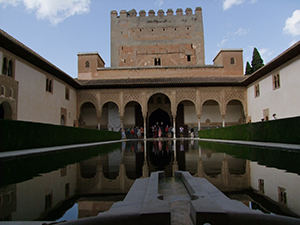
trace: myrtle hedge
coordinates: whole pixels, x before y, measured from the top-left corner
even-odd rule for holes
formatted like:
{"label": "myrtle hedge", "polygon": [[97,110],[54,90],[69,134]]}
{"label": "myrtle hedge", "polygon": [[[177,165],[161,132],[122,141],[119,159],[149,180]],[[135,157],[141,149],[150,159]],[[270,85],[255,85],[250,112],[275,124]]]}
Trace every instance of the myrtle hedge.
{"label": "myrtle hedge", "polygon": [[216,139],[233,140],[257,141],[266,142],[289,143],[294,144],[300,144],[300,117],[289,118],[261,122],[244,124],[233,126],[228,127],[205,130],[199,130],[199,137],[202,138]]}
{"label": "myrtle hedge", "polygon": [[0,152],[44,147],[59,146],[74,144],[78,144],[105,141],[121,139],[121,134],[117,132],[79,128],[47,124],[31,122],[8,120],[0,119]]}

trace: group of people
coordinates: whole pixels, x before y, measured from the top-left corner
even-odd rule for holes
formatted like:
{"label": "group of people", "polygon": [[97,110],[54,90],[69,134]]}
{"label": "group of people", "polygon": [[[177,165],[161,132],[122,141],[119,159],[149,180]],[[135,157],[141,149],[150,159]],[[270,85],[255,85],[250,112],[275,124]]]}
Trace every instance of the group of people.
{"label": "group of people", "polygon": [[172,137],[174,132],[174,128],[171,126],[166,125],[166,127],[163,127],[163,125],[158,125],[158,122],[157,124],[152,126],[151,128],[152,136],[155,138],[168,137]]}
{"label": "group of people", "polygon": [[[150,136],[151,136],[154,138],[170,137],[169,138],[173,137],[175,129],[172,126],[166,125],[166,127],[163,127],[163,125],[158,125],[158,123],[154,125],[153,125],[150,130],[151,131]],[[122,139],[139,139],[144,138],[144,129],[143,127],[135,126],[134,128],[130,128],[126,129],[127,128],[122,128],[121,131]],[[180,137],[184,137],[184,127],[182,126],[179,127]],[[192,138],[194,138],[194,130],[192,127],[191,130],[189,132],[189,136]]]}
{"label": "group of people", "polygon": [[133,128],[124,129],[123,127],[121,130],[122,139],[137,139],[144,138],[144,129],[143,127],[139,127],[137,126]]}

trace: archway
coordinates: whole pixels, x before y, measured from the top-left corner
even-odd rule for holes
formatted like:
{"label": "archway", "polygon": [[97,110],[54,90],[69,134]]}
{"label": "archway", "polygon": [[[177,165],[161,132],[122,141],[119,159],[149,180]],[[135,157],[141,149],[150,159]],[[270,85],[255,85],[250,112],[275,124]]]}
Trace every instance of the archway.
{"label": "archway", "polygon": [[1,103],[0,106],[0,119],[12,119],[12,109],[9,103],[5,101]]}
{"label": "archway", "polygon": [[245,123],[245,118],[244,111],[242,103],[238,100],[233,100],[229,101],[226,107],[226,124],[227,126],[241,124],[241,123]]}
{"label": "archway", "polygon": [[81,107],[80,111],[79,126],[82,127],[87,128],[91,128],[96,129],[98,125],[97,120],[96,109],[94,104],[90,102],[85,102]]}
{"label": "archway", "polygon": [[158,109],[151,113],[151,114],[149,118],[149,126],[151,127],[155,125],[157,125],[165,127],[166,125],[171,126],[171,120],[169,114],[160,108],[158,108]]}
{"label": "archway", "polygon": [[177,106],[176,125],[176,132],[177,136],[180,135],[180,131],[179,127],[183,127],[183,136],[187,137],[189,135],[189,131],[191,131],[195,132],[195,128],[196,130],[198,126],[198,119],[196,113],[196,109],[195,105],[192,101],[188,100],[182,100]]}
{"label": "archway", "polygon": [[130,101],[132,102],[128,102],[125,107],[123,123],[124,128],[132,128],[136,126],[141,127],[143,127],[143,119],[141,107],[139,103],[134,101]]}
{"label": "archway", "polygon": [[148,101],[148,130],[147,134],[152,135],[152,131],[151,127],[155,125],[162,127],[162,131],[165,131],[165,128],[167,125],[170,126],[172,125],[171,112],[171,103],[169,98],[166,94],[158,93],[151,96]]}
{"label": "archway", "polygon": [[100,124],[101,124],[101,129],[115,131],[119,131],[121,128],[121,120],[119,112],[119,108],[117,104],[113,102],[108,102],[104,104],[102,108],[102,112]]}
{"label": "archway", "polygon": [[220,127],[222,126],[223,121],[220,110],[219,104],[217,101],[213,100],[208,100],[204,102],[202,106],[201,118],[200,123],[201,121],[201,129],[207,129],[211,128]]}

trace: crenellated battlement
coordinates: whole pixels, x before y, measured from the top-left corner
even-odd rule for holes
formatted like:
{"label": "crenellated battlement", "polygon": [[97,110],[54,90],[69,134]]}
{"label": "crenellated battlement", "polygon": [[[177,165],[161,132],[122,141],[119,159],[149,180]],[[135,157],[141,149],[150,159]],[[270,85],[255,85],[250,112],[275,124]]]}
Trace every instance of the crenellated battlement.
{"label": "crenellated battlement", "polygon": [[[118,18],[127,17],[147,17],[146,12],[145,10],[140,10],[138,14],[135,9],[133,9],[129,11],[123,10],[122,9],[118,15],[118,12],[116,10],[112,10],[111,12],[111,16],[114,16]],[[148,13],[148,17],[153,17],[157,16],[159,17],[168,16],[173,16],[174,14],[174,13],[173,9],[168,9],[165,14],[164,10],[161,9],[157,11],[157,15],[154,10],[149,10]],[[187,8],[186,7],[185,14],[183,14],[183,10],[180,8],[178,8],[175,13],[176,16],[186,16],[193,15],[193,11],[191,8]],[[201,7],[197,7],[195,10],[195,14],[198,14],[202,12],[202,8]]]}

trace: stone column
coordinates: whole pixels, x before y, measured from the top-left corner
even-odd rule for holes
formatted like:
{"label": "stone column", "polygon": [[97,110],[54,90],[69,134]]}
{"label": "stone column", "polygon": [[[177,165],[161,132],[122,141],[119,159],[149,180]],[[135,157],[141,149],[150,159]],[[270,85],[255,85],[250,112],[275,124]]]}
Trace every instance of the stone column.
{"label": "stone column", "polygon": [[225,115],[222,115],[222,127],[225,127]]}
{"label": "stone column", "polygon": [[201,115],[199,115],[197,116],[198,120],[198,130],[199,132],[201,128],[200,121]]}
{"label": "stone column", "polygon": [[101,117],[97,117],[97,123],[98,121],[97,129],[100,130],[100,123]]}
{"label": "stone column", "polygon": [[147,135],[147,125],[146,127],[147,123],[147,117],[146,116],[142,117],[144,118],[144,139],[146,139]]}
{"label": "stone column", "polygon": [[173,115],[173,127],[174,129],[173,138],[176,138],[176,115]]}
{"label": "stone column", "polygon": [[121,127],[123,130],[124,126],[124,116],[120,116],[121,123]]}

